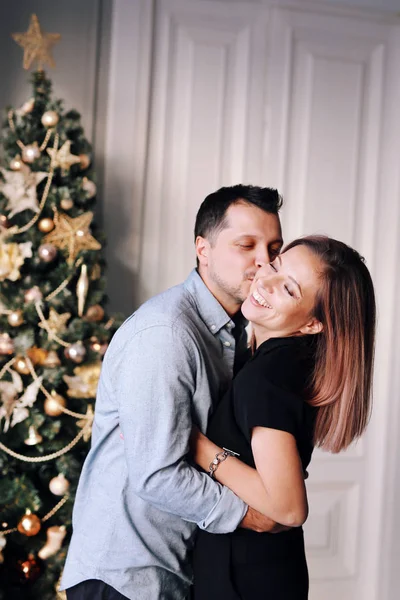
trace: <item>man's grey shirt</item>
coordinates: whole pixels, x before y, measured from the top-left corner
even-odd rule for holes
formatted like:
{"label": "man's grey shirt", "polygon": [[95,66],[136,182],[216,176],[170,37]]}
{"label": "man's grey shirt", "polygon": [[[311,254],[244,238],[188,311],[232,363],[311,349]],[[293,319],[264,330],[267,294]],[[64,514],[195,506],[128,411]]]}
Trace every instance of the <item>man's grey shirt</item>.
{"label": "man's grey shirt", "polygon": [[185,282],[149,300],[126,321],[115,335],[104,358],[97,395],[91,448],[81,474],[73,512],[73,534],[62,579],[62,590],[88,579],[101,579],[131,600],[178,600],[186,598],[192,577],[189,553],[193,545],[196,526],[213,533],[225,533],[235,530],[248,508],[237,496],[191,465],[187,457],[192,421],[205,431],[213,403],[224,393],[231,381],[235,354],[234,324],[194,270]]}

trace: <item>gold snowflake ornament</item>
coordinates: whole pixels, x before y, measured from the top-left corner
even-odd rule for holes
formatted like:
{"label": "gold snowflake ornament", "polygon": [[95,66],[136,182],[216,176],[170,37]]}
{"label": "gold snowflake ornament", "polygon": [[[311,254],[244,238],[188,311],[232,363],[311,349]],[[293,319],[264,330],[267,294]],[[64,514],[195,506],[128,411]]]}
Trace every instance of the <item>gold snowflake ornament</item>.
{"label": "gold snowflake ornament", "polygon": [[24,49],[24,54],[23,65],[24,69],[29,69],[35,60],[38,64],[38,70],[42,69],[43,65],[47,64],[52,67],[55,67],[55,63],[51,53],[51,49],[61,38],[61,34],[47,33],[43,33],[37,17],[34,13],[31,17],[30,25],[27,32],[23,33],[16,33],[12,34],[13,39]]}
{"label": "gold snowflake ornament", "polygon": [[81,163],[79,156],[71,154],[70,149],[71,145],[71,141],[67,140],[59,150],[55,150],[54,148],[48,148],[47,151],[51,158],[54,168],[60,167],[64,171],[68,171],[73,164]]}
{"label": "gold snowflake ornament", "polygon": [[89,227],[93,218],[93,212],[87,212],[75,218],[70,217],[65,214],[55,212],[55,227],[52,232],[45,236],[44,243],[54,244],[58,249],[68,249],[68,262],[72,264],[80,250],[100,250],[101,244],[89,233]]}

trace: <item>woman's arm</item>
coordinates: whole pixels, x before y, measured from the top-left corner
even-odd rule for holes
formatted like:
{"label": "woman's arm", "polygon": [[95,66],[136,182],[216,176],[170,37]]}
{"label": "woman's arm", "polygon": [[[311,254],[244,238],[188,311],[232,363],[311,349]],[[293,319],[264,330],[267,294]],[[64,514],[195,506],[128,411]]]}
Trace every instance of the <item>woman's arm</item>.
{"label": "woman's arm", "polygon": [[[302,466],[294,437],[290,433],[263,427],[254,427],[252,437],[252,447],[256,468],[255,470],[234,457],[230,457],[219,465],[215,473],[215,477],[219,482],[228,487],[250,506],[278,523],[291,527],[301,526],[306,520],[308,513],[308,506]],[[192,446],[195,462],[207,471],[216,453],[223,450],[199,432],[195,431],[192,436]]]}

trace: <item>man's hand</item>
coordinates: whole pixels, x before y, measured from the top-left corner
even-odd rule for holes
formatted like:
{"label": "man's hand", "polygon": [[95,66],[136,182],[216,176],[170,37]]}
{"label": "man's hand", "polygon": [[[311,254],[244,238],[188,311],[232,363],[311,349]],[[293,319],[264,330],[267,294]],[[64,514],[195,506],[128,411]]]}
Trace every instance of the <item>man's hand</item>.
{"label": "man's hand", "polygon": [[250,507],[249,507],[245,516],[239,526],[239,527],[249,529],[261,533],[267,532],[272,533],[278,533],[289,530],[290,528],[279,524],[262,514]]}

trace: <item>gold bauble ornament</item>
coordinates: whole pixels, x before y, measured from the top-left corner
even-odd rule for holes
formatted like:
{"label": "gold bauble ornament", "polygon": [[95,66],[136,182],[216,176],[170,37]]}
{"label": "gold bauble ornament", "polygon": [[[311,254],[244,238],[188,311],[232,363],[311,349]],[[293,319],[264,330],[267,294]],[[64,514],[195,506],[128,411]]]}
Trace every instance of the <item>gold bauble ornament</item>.
{"label": "gold bauble ornament", "polygon": [[36,160],[41,156],[41,153],[39,148],[37,142],[33,142],[35,143],[27,145],[22,149],[22,160],[26,163],[32,163]]}
{"label": "gold bauble ornament", "polygon": [[63,412],[62,408],[65,408],[66,404],[66,401],[64,397],[52,390],[51,393],[51,398],[47,397],[44,402],[44,412],[48,415],[54,417],[61,415]]}
{"label": "gold bauble ornament", "polygon": [[33,446],[39,444],[43,439],[41,435],[38,432],[35,426],[31,425],[29,428],[28,433],[28,438],[24,440],[24,443],[29,446]]}
{"label": "gold bauble ornament", "polygon": [[41,232],[45,233],[49,233],[54,227],[54,221],[50,218],[42,218],[38,223],[38,228]]}
{"label": "gold bauble ornament", "polygon": [[49,487],[50,491],[55,495],[62,496],[66,493],[68,489],[70,484],[62,473],[55,477],[50,480]]}
{"label": "gold bauble ornament", "polygon": [[44,262],[48,263],[52,262],[55,258],[57,254],[57,249],[54,245],[47,243],[46,244],[42,244],[38,249],[38,255],[40,259]]}
{"label": "gold bauble ornament", "polygon": [[53,526],[48,528],[46,533],[47,535],[47,541],[45,545],[39,550],[38,555],[42,560],[46,560],[51,556],[57,553],[61,547],[66,534],[66,528],[63,524],[62,526]]}
{"label": "gold bauble ornament", "polygon": [[23,356],[17,356],[13,366],[15,370],[19,373],[24,375],[28,375],[30,372],[27,361],[26,360]]}
{"label": "gold bauble ornament", "polygon": [[89,199],[93,198],[96,194],[97,190],[96,184],[92,181],[87,178],[88,177],[83,177],[82,184],[82,189],[86,192],[88,199]]}
{"label": "gold bauble ornament", "polygon": [[0,355],[9,355],[14,353],[14,344],[12,339],[8,333],[1,333],[0,336]]}
{"label": "gold bauble ornament", "polygon": [[85,154],[81,154],[79,155],[80,161],[81,170],[84,170],[88,168],[91,162],[89,155]]}
{"label": "gold bauble ornament", "polygon": [[25,514],[18,523],[17,528],[19,532],[29,537],[34,536],[38,534],[41,528],[41,522],[40,518],[36,515],[31,513],[31,512],[28,508]]}
{"label": "gold bauble ornament", "polygon": [[30,21],[28,31],[24,33],[16,33],[12,34],[13,39],[24,49],[23,65],[24,69],[29,69],[33,62],[37,62],[38,70],[41,70],[45,63],[54,68],[55,64],[51,54],[51,49],[61,38],[61,34],[47,33],[42,32],[37,16],[33,14]]}
{"label": "gold bauble ornament", "polygon": [[76,363],[81,363],[84,359],[86,355],[86,350],[82,342],[78,341],[65,348],[64,353],[66,357]]}
{"label": "gold bauble ornament", "polygon": [[16,311],[12,311],[7,317],[7,320],[10,326],[14,327],[18,327],[24,322],[23,319],[23,314],[21,310],[14,310]]}
{"label": "gold bauble ornament", "polygon": [[66,198],[62,198],[60,202],[60,205],[63,210],[70,210],[74,205],[74,203],[72,199],[68,197],[64,197]]}
{"label": "gold bauble ornament", "polygon": [[41,121],[44,127],[53,127],[57,124],[59,120],[59,116],[57,112],[52,110],[50,110],[45,112],[42,116]]}
{"label": "gold bauble ornament", "polygon": [[16,155],[10,162],[10,169],[14,171],[20,171],[22,167],[22,161],[20,155]]}
{"label": "gold bauble ornament", "polygon": [[61,362],[56,351],[52,350],[48,352],[47,357],[43,360],[42,365],[43,366],[47,368],[54,368],[58,366],[60,366]]}
{"label": "gold bauble ornament", "polygon": [[43,299],[43,294],[38,286],[35,286],[25,291],[24,296],[25,303],[38,302]]}
{"label": "gold bauble ornament", "polygon": [[86,312],[85,316],[86,320],[92,322],[96,322],[101,321],[104,317],[104,309],[98,304],[89,307]]}

